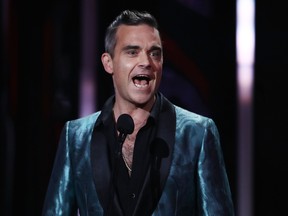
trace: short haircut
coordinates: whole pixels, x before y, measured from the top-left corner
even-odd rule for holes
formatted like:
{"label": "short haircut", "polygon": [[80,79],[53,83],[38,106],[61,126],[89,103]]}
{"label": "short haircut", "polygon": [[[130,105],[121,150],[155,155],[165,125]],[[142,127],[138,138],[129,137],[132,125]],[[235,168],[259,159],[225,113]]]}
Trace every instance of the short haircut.
{"label": "short haircut", "polygon": [[119,14],[115,19],[108,27],[106,31],[105,38],[105,52],[109,53],[113,58],[114,54],[114,50],[116,45],[116,34],[117,30],[120,25],[125,25],[136,26],[141,24],[145,24],[155,28],[155,29],[159,30],[158,24],[157,21],[154,16],[149,13],[145,11],[142,12],[133,10],[125,10]]}

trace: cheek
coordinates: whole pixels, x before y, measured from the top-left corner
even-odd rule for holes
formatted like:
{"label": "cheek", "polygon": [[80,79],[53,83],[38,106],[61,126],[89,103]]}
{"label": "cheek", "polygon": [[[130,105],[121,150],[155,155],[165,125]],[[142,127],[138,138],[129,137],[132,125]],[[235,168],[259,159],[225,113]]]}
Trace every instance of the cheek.
{"label": "cheek", "polygon": [[127,62],[122,64],[122,70],[125,71],[126,75],[127,74],[131,71],[132,71],[132,70],[135,66],[135,64],[131,61],[132,62]]}
{"label": "cheek", "polygon": [[160,71],[157,75],[157,86],[159,86],[162,79],[162,74]]}
{"label": "cheek", "polygon": [[159,65],[155,68],[157,72],[157,76],[159,80],[162,76],[163,68],[162,69],[162,64],[157,64]]}
{"label": "cheek", "polygon": [[160,61],[154,60],[153,62],[153,66],[156,71],[162,71],[163,67],[162,69],[163,65],[163,61],[159,60]]}
{"label": "cheek", "polygon": [[119,86],[121,84],[125,86],[127,85],[125,83],[129,82],[129,75],[131,70],[133,70],[130,68],[133,68],[133,64],[126,62],[121,62],[123,63],[115,64],[114,66],[115,70],[114,71],[114,82]]}
{"label": "cheek", "polygon": [[118,62],[115,66],[115,67],[119,72],[120,70],[121,75],[126,74],[126,76],[129,72],[130,71],[132,70],[135,65],[135,63],[134,62],[130,60],[131,61],[128,61],[124,59],[123,59],[119,61]]}
{"label": "cheek", "polygon": [[162,78],[163,71],[162,70],[162,66],[160,66],[157,71],[158,71],[156,77],[157,75],[157,84],[155,85],[159,86]]}

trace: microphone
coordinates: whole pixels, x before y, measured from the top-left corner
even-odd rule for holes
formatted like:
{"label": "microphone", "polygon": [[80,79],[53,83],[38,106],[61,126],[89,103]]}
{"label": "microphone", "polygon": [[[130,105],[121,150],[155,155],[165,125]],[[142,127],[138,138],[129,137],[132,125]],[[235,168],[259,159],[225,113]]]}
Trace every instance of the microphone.
{"label": "microphone", "polygon": [[119,144],[118,155],[119,157],[122,153],[122,147],[127,135],[130,134],[132,134],[134,130],[134,122],[132,118],[129,114],[123,114],[119,116],[117,120],[116,127],[119,132],[118,140]]}
{"label": "microphone", "polygon": [[164,158],[168,157],[169,153],[169,149],[168,145],[165,140],[164,140],[160,138],[155,138],[151,144],[150,148],[150,152],[154,158],[153,166],[155,170],[159,170],[161,163],[162,158]]}

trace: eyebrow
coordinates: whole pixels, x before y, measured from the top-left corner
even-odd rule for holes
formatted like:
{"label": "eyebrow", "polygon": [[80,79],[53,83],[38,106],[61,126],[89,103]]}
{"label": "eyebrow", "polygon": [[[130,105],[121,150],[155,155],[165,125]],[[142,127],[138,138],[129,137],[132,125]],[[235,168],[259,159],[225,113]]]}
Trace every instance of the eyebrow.
{"label": "eyebrow", "polygon": [[132,50],[136,50],[140,49],[140,46],[136,45],[128,45],[122,48],[123,51]]}
{"label": "eyebrow", "polygon": [[150,48],[150,52],[151,51],[157,50],[162,51],[162,47],[160,46],[153,46]]}
{"label": "eyebrow", "polygon": [[[122,50],[124,51],[134,49],[140,49],[140,46],[136,45],[128,45],[124,47],[123,48]],[[150,51],[158,50],[162,51],[162,47],[161,46],[157,46],[156,45],[152,46],[149,50]]]}

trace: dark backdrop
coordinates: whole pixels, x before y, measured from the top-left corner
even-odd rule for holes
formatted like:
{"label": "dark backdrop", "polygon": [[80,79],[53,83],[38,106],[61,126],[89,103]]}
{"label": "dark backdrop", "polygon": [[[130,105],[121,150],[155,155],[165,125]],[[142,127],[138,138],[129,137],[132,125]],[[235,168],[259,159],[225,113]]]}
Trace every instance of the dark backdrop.
{"label": "dark backdrop", "polygon": [[[65,121],[79,117],[79,82],[81,62],[81,0],[54,0],[31,1],[8,0],[2,2],[6,10],[6,17],[1,24],[3,34],[1,34],[1,138],[1,207],[3,215],[40,215],[41,210],[57,146],[60,131]],[[190,110],[213,118],[218,126],[235,205],[237,209],[237,108],[235,48],[235,8],[236,2],[227,0],[193,1],[160,0],[156,1],[127,1],[99,0],[95,11],[98,22],[95,61],[99,61],[95,72],[98,83],[96,87],[98,94],[95,99],[99,110],[113,90],[110,78],[103,70],[100,63],[100,54],[103,50],[103,38],[105,26],[124,8],[147,10],[153,13],[159,21],[165,45],[165,57],[163,81],[161,91],[174,103]],[[283,174],[287,168],[286,154],[287,150],[285,135],[287,118],[286,99],[287,86],[284,77],[287,70],[287,6],[266,1],[257,2],[256,11],[256,51],[254,105],[254,203],[255,215],[280,215],[285,207],[287,190],[285,185],[287,178]]]}
{"label": "dark backdrop", "polygon": [[256,47],[255,86],[255,128],[255,145],[254,164],[255,168],[254,177],[255,209],[256,215],[282,215],[286,212],[288,201],[287,197],[288,189],[287,185],[288,179],[286,172],[288,169],[288,157],[287,159],[288,149],[287,132],[288,128],[287,124],[288,120],[287,98],[288,88],[286,75],[288,71],[288,26],[285,21],[288,20],[288,5],[281,0],[271,1],[266,0],[262,1],[257,1],[256,14]]}

